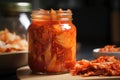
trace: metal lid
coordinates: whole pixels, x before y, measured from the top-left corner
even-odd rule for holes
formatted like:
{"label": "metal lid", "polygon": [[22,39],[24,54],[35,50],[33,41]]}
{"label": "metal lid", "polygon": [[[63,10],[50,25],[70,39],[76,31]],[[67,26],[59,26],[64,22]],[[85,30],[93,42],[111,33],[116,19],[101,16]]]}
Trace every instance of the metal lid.
{"label": "metal lid", "polygon": [[32,6],[31,3],[27,2],[12,2],[8,3],[2,3],[1,6],[1,10],[7,12],[30,12],[32,10]]}

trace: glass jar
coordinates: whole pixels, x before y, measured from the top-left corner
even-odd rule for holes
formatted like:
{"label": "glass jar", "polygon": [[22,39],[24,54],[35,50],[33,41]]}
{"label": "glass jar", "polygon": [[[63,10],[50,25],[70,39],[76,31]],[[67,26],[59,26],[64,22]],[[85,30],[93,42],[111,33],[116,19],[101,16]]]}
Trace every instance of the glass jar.
{"label": "glass jar", "polygon": [[11,2],[7,3],[1,3],[0,6],[0,15],[1,13],[0,18],[0,30],[3,30],[8,29],[10,32],[15,33],[20,36],[24,38],[28,35],[26,35],[27,33],[27,28],[29,27],[30,23],[30,13],[32,9],[32,5],[30,3],[26,2]]}
{"label": "glass jar", "polygon": [[61,10],[61,9],[57,11],[53,10],[37,10],[32,12],[32,20],[31,24],[28,29],[28,41],[29,47],[28,60],[28,64],[32,71],[32,72],[37,73],[63,73],[68,72],[71,67],[73,66],[76,61],[76,28],[72,22],[72,12],[69,10]]}

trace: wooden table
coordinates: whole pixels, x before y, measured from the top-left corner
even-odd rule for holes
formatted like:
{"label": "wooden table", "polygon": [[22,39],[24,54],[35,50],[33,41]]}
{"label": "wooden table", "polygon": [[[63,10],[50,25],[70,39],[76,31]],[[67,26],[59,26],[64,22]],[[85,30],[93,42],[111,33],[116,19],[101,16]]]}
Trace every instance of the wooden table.
{"label": "wooden table", "polygon": [[30,68],[27,66],[23,67],[22,67],[17,70],[17,75],[20,80],[120,80],[120,76],[113,76],[101,77],[97,76],[87,77],[76,76],[72,76],[72,75],[68,73],[64,74],[50,75],[44,75],[46,74],[42,75],[32,74]]}

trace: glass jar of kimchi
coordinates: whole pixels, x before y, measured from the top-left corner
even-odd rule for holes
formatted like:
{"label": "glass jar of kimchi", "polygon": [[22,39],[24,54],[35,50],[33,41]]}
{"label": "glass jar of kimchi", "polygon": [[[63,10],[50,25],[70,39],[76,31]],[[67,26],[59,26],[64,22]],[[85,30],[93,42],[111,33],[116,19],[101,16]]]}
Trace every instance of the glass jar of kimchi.
{"label": "glass jar of kimchi", "polygon": [[33,11],[31,17],[32,17],[32,21],[31,24],[28,29],[28,44],[29,42],[28,64],[33,73],[63,73],[68,72],[71,67],[73,66],[76,61],[76,28],[72,22],[72,14],[71,10],[61,10],[63,9],[55,10],[45,10],[41,9],[39,10]]}

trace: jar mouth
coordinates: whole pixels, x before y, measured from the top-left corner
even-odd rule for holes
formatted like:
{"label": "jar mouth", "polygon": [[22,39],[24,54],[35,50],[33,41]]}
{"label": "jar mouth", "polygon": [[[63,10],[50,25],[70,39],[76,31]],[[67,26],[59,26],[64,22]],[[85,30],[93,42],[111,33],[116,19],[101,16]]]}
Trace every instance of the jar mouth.
{"label": "jar mouth", "polygon": [[60,10],[62,9],[58,10],[52,10],[54,9],[50,10],[39,9],[37,10],[33,10],[32,13],[43,14],[52,14],[52,11],[55,11],[59,16],[59,14],[64,15],[72,15],[72,11],[68,9],[69,10]]}
{"label": "jar mouth", "polygon": [[52,10],[54,9],[49,10],[39,9],[40,10],[36,10],[32,11],[32,16],[31,14],[32,19],[39,19],[37,18],[42,19],[46,19],[59,20],[72,20],[72,14],[71,10],[67,9],[69,10],[61,10],[63,9],[56,10]]}

